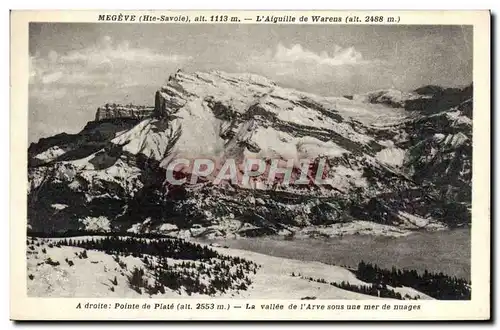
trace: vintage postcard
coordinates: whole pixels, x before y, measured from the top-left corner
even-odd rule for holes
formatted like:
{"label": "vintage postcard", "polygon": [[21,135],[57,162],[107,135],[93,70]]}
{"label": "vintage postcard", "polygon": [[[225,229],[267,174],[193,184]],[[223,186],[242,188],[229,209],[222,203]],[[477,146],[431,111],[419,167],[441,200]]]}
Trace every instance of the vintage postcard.
{"label": "vintage postcard", "polygon": [[490,12],[480,11],[12,11],[11,16],[11,319],[16,320],[489,320],[490,308]]}

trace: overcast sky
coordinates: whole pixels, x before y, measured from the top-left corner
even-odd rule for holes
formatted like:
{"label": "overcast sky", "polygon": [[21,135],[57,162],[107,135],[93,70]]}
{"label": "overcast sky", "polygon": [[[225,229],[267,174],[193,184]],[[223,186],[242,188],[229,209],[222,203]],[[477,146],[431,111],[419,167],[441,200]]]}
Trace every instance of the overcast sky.
{"label": "overcast sky", "polygon": [[323,95],[345,95],[391,87],[403,90],[411,90],[426,84],[436,84],[446,86],[462,86],[472,82],[472,28],[457,26],[428,26],[280,25],[193,25],[155,24],[30,24],[29,142],[61,132],[76,133],[90,120],[94,118],[97,107],[108,102],[153,105],[155,91],[167,81],[169,75],[179,68],[189,71],[218,69],[230,72],[250,72],[264,75],[283,85]]}

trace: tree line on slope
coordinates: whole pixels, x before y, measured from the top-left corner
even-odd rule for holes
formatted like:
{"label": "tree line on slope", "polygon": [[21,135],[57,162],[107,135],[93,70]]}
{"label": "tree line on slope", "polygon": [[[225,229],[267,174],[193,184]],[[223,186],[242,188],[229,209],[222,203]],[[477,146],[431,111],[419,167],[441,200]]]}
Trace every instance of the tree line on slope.
{"label": "tree line on slope", "polygon": [[431,297],[442,300],[471,300],[471,287],[469,282],[463,279],[446,275],[442,273],[431,273],[426,270],[421,276],[416,270],[400,269],[394,267],[390,270],[381,268],[376,265],[362,261],[358,265],[356,273],[357,278],[363,281],[371,283],[375,283],[383,285],[389,285],[393,287],[400,287],[404,286],[413,288]]}
{"label": "tree line on slope", "polygon": [[253,262],[242,258],[223,255],[214,250],[202,245],[185,241],[181,239],[166,238],[160,239],[148,239],[132,237],[123,238],[115,237],[92,238],[82,239],[64,239],[58,242],[62,245],[73,246],[93,250],[103,251],[114,256],[114,259],[122,269],[127,270],[127,264],[119,258],[130,256],[139,258],[143,261],[144,267],[134,267],[127,277],[128,283],[131,288],[141,294],[146,293],[150,295],[165,293],[167,288],[174,291],[190,294],[194,293],[212,295],[234,291],[245,291],[252,284],[251,275],[255,273],[260,266]]}
{"label": "tree line on slope", "polygon": [[[400,293],[388,288],[387,285],[358,285],[350,284],[349,282],[343,281],[341,283],[333,282],[328,282],[323,278],[304,277],[299,275],[303,279],[305,279],[319,283],[327,284],[349,291],[377,297],[388,298],[403,300],[403,297]],[[405,295],[405,299],[412,299],[409,295]],[[294,272],[291,276],[295,276]]]}
{"label": "tree line on slope", "polygon": [[[402,295],[386,286],[396,287],[410,287],[431,297],[440,300],[471,300],[471,283],[463,279],[446,275],[442,273],[432,273],[425,270],[421,276],[416,270],[400,269],[394,267],[390,270],[384,269],[372,264],[361,261],[355,273],[356,277],[360,280],[369,283],[373,283],[370,285],[354,285],[344,281],[340,283],[332,282],[328,283],[325,279],[319,278],[306,277],[292,273],[292,276],[298,276],[304,279],[320,283],[329,284],[346,290],[373,296],[397,299],[403,299]],[[412,299],[409,295],[405,295],[404,299]]]}

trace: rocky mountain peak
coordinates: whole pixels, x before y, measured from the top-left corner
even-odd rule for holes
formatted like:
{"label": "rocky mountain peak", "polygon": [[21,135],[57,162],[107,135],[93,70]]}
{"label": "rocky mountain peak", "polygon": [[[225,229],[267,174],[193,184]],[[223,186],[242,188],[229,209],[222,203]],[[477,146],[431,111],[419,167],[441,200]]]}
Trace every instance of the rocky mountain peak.
{"label": "rocky mountain peak", "polygon": [[[93,122],[88,123],[80,133],[58,135],[33,144],[29,149],[30,166],[29,217],[33,230],[63,230],[84,228],[89,218],[106,219],[109,230],[121,231],[139,227],[154,231],[168,223],[186,229],[195,224],[216,232],[252,228],[262,233],[290,232],[309,226],[320,226],[357,219],[407,227],[409,215],[423,226],[440,223],[451,225],[467,220],[467,208],[471,195],[460,193],[470,188],[471,128],[468,113],[472,114],[470,96],[455,91],[442,103],[437,96],[403,93],[393,90],[368,94],[368,99],[320,96],[282,87],[267,78],[247,73],[236,74],[218,71],[189,73],[178,70],[154,95],[154,107],[111,105],[100,107]],[[314,164],[320,159],[326,159],[328,184],[298,186],[262,181],[246,186],[235,184],[218,185],[209,179],[172,188],[165,184],[165,169],[175,158],[195,159],[204,157],[213,161],[259,159],[265,161],[310,159]],[[416,114],[405,110],[409,102],[418,102],[421,111]],[[147,225],[136,226],[148,219]],[[67,205],[55,209],[52,205]]]}
{"label": "rocky mountain peak", "polygon": [[109,103],[102,106],[97,109],[95,117],[95,121],[100,121],[108,119],[118,118],[122,118],[143,119],[153,114],[154,108],[152,107],[129,104],[128,105],[114,104],[116,103],[110,104]]}

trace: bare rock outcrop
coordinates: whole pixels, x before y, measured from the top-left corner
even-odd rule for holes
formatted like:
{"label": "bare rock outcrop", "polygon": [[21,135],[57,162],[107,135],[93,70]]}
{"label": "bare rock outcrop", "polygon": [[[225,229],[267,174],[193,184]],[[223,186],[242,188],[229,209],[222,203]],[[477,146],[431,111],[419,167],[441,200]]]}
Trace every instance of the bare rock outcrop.
{"label": "bare rock outcrop", "polygon": [[103,106],[98,108],[95,117],[95,121],[101,121],[106,119],[119,118],[123,118],[142,119],[148,117],[152,115],[154,109],[153,107],[141,106],[129,104],[130,105],[111,104],[107,104]]}

